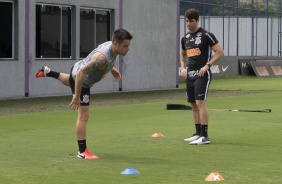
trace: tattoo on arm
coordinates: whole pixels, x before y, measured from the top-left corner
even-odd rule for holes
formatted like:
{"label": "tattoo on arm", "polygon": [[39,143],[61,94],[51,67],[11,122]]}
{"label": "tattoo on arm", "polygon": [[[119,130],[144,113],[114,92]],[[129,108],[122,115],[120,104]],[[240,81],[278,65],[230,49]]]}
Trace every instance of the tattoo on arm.
{"label": "tattoo on arm", "polygon": [[101,54],[96,54],[98,55],[93,55],[91,59],[85,66],[81,68],[81,71],[86,74],[87,74],[96,69],[100,70],[105,68],[107,63],[105,56]]}

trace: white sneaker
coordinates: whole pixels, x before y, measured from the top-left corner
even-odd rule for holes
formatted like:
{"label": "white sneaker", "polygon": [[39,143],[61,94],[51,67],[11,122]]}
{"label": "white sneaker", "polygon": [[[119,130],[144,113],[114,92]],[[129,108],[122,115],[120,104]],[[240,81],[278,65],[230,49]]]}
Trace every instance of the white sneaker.
{"label": "white sneaker", "polygon": [[188,144],[194,145],[209,144],[210,143],[210,139],[207,137],[203,137],[203,136],[199,138],[198,139],[191,142]]}
{"label": "white sneaker", "polygon": [[200,138],[200,136],[195,134],[193,134],[192,137],[184,139],[185,142],[189,142],[194,141]]}

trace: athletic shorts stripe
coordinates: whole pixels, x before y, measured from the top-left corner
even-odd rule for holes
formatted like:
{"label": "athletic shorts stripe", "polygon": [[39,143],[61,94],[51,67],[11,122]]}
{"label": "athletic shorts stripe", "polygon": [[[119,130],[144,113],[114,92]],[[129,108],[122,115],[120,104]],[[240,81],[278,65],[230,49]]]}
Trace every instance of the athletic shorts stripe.
{"label": "athletic shorts stripe", "polygon": [[207,72],[208,77],[208,81],[206,85],[205,99],[204,100],[208,99],[207,98],[208,91],[211,80],[211,77],[209,69]]}

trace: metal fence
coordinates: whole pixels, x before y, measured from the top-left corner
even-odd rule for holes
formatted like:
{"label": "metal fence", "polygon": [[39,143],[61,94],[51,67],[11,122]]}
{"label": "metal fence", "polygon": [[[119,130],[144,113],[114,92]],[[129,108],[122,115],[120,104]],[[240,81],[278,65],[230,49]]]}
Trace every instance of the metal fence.
{"label": "metal fence", "polygon": [[281,50],[282,37],[281,4],[281,0],[192,0],[180,0],[179,4],[180,22],[180,38],[188,31],[185,24],[185,19],[184,15],[186,10],[189,8],[195,8],[199,10],[200,14],[200,26],[216,35],[222,46],[225,51],[225,56],[282,56],[282,48]]}

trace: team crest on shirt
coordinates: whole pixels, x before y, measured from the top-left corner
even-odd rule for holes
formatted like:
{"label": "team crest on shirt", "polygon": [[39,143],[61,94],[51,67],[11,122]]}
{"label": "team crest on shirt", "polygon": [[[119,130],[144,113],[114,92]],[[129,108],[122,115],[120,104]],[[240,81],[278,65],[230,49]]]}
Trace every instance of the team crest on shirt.
{"label": "team crest on shirt", "polygon": [[83,95],[83,103],[89,103],[89,95]]}
{"label": "team crest on shirt", "polygon": [[201,37],[196,37],[195,40],[195,44],[197,44],[197,45],[201,43]]}

